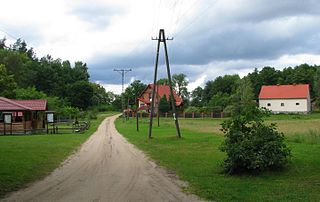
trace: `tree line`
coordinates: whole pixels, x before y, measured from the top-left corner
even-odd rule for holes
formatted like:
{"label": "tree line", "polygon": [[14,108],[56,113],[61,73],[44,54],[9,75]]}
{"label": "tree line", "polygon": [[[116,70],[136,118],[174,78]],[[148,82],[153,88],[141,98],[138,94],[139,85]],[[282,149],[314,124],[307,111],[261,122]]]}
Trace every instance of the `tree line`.
{"label": "tree line", "polygon": [[[122,100],[120,95],[116,95],[111,92],[107,92],[101,85],[91,82],[87,64],[79,61],[72,64],[67,60],[53,59],[50,55],[40,58],[37,57],[32,48],[28,48],[24,40],[18,39],[14,44],[9,47],[6,46],[6,39],[0,40],[0,95],[8,98],[23,99],[34,99],[47,98],[50,109],[62,114],[69,114],[89,109],[93,107],[109,110],[120,110],[122,107]],[[172,77],[173,86],[176,92],[183,100],[183,105],[179,110],[189,112],[195,112],[230,111],[231,106],[241,80],[246,79],[252,87],[254,98],[257,100],[262,85],[291,84],[310,84],[312,101],[316,102],[318,107],[320,104],[320,66],[314,65],[302,64],[294,67],[288,67],[281,70],[269,66],[265,67],[260,70],[256,69],[241,79],[238,74],[220,76],[212,80],[207,81],[204,87],[199,86],[191,92],[188,92],[188,77],[184,74],[173,74]],[[123,97],[125,107],[135,108],[136,104],[136,99],[147,85],[139,80],[135,80],[126,88]],[[163,97],[160,105],[164,105],[164,110],[171,110]],[[160,78],[157,83],[162,85],[170,82],[165,78]]]}
{"label": "tree line", "polygon": [[260,70],[256,69],[241,79],[238,74],[221,76],[207,82],[203,88],[199,86],[190,93],[190,106],[193,107],[193,110],[208,111],[212,110],[229,111],[232,99],[239,86],[240,81],[246,79],[250,82],[255,100],[258,100],[260,90],[263,85],[292,84],[310,84],[310,89],[311,99],[315,102],[317,106],[320,106],[320,66],[314,65],[302,64],[297,66],[284,68],[283,70],[278,70],[273,67],[266,66]]}
{"label": "tree line", "polygon": [[79,112],[81,110],[86,110],[93,106],[107,106],[107,108],[113,108],[113,103],[115,99],[115,95],[111,92],[106,92],[104,88],[100,85],[89,81],[90,76],[88,72],[87,64],[80,61],[71,64],[68,60],[64,61],[57,59],[53,59],[50,55],[40,58],[37,57],[32,48],[28,48],[25,41],[18,39],[14,44],[9,47],[6,46],[6,38],[0,41],[0,96],[15,99],[39,99],[43,98],[47,99],[50,110],[54,110],[63,115],[65,115]]}
{"label": "tree line", "polygon": [[[174,74],[172,77],[173,86],[176,92],[183,99],[184,105],[178,110],[188,112],[210,112],[215,111],[220,112],[222,111],[228,113],[232,110],[232,103],[236,96],[236,92],[243,81],[252,87],[253,100],[258,101],[258,98],[260,90],[263,85],[292,84],[310,84],[310,92],[312,101],[316,103],[316,106],[320,107],[320,66],[314,65],[303,64],[293,67],[288,67],[278,71],[276,68],[267,66],[259,70],[256,68],[249,74],[242,78],[237,74],[220,76],[212,80],[207,81],[204,87],[199,86],[191,92],[188,92],[188,77],[184,74]],[[126,104],[124,105],[134,108],[136,99],[147,85],[138,80],[136,80],[127,87],[124,94]],[[161,98],[159,105],[163,112],[170,111],[170,105],[165,98]],[[170,83],[166,78],[162,78],[157,81],[158,84],[162,85]]]}

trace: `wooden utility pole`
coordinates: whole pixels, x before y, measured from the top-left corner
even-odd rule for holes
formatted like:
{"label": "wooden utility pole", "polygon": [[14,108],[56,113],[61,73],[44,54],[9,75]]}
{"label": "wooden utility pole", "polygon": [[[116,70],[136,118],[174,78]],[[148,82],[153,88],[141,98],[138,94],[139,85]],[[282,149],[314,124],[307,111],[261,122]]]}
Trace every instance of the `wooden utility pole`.
{"label": "wooden utility pole", "polygon": [[122,106],[122,110],[123,122],[125,118],[124,109],[125,102],[124,101],[124,84],[125,74],[128,72],[132,71],[132,69],[114,69],[114,71],[119,72],[121,74],[122,78],[122,92],[121,96]]}
{"label": "wooden utility pole", "polygon": [[156,59],[155,63],[154,82],[152,93],[151,108],[150,120],[149,125],[149,138],[153,137],[152,136],[152,124],[154,112],[154,104],[155,94],[157,82],[157,74],[159,55],[160,43],[163,42],[164,46],[165,55],[165,59],[167,70],[167,74],[168,78],[171,97],[170,99],[173,112],[173,117],[175,122],[176,130],[176,134],[178,138],[181,138],[181,136],[178,119],[178,115],[176,112],[176,107],[175,100],[172,87],[171,75],[170,70],[168,54],[166,41],[169,40],[173,40],[172,38],[170,39],[165,37],[165,33],[164,29],[160,29],[158,38],[152,38],[152,40],[156,40],[158,41],[157,46]]}

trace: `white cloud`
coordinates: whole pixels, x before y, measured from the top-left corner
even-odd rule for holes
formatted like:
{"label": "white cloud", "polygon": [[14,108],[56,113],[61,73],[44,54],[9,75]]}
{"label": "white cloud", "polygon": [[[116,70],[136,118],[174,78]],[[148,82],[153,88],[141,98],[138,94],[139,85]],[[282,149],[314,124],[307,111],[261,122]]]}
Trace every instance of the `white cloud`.
{"label": "white cloud", "polygon": [[[75,1],[55,0],[48,1],[32,0],[26,1],[12,0],[1,3],[0,21],[0,29],[25,40],[29,45],[33,46],[38,56],[49,54],[56,58],[73,61],[80,60],[87,63],[91,74],[99,78],[90,77],[94,80],[101,80],[106,89],[121,94],[121,85],[110,84],[122,81],[112,74],[113,68],[134,68],[126,80],[131,82],[135,79],[139,79],[143,82],[152,81],[153,75],[149,69],[153,70],[152,57],[148,58],[149,47],[153,47],[157,43],[151,40],[151,36],[157,36],[159,28],[165,28],[168,36],[176,37],[173,42],[169,44],[169,51],[171,66],[180,66],[174,73],[185,73],[190,80],[189,90],[202,85],[207,81],[226,74],[238,74],[242,77],[255,68],[270,66],[281,68],[298,65],[302,63],[316,64],[320,63],[319,49],[317,45],[320,38],[319,31],[319,5],[311,1],[282,1],[275,3],[265,0],[258,1],[242,0],[208,0],[202,1],[194,0],[190,1],[166,0],[138,0],[134,1],[120,0],[96,0],[92,1],[80,0]],[[115,67],[113,63],[120,61],[126,66]],[[7,35],[0,30],[0,38]],[[93,66],[102,61],[99,67]],[[11,38],[7,36],[9,42],[13,42]]]}

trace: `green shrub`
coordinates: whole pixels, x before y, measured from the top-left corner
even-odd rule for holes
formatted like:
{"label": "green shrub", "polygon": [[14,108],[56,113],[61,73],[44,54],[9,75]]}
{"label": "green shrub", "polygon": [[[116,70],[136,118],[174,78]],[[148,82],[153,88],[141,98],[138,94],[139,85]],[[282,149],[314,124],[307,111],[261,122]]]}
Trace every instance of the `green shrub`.
{"label": "green shrub", "polygon": [[284,135],[277,131],[275,124],[268,125],[264,123],[263,118],[266,114],[264,110],[254,106],[250,105],[248,106],[244,106],[238,114],[234,114],[230,119],[223,122],[222,129],[226,137],[225,141],[221,147],[222,151],[227,153],[227,156],[223,164],[223,168],[226,173],[231,174],[245,172],[259,172],[268,169],[272,169],[284,167],[288,162],[288,158],[290,155],[290,151],[284,142]]}

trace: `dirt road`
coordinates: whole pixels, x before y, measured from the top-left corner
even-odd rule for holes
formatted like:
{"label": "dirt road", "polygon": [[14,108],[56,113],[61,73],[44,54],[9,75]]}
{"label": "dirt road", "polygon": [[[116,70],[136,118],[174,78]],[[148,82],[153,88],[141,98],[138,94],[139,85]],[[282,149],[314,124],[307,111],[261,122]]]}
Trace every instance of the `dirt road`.
{"label": "dirt road", "polygon": [[163,170],[159,168],[152,162],[148,160],[144,154],[126,141],[116,130],[114,124],[115,116],[105,119],[94,134],[84,143],[79,151],[64,162],[62,166],[57,169],[43,180],[35,183],[29,187],[14,193],[3,201],[149,201],[197,201],[195,197],[187,195],[181,192],[179,187],[175,181],[169,177]]}

